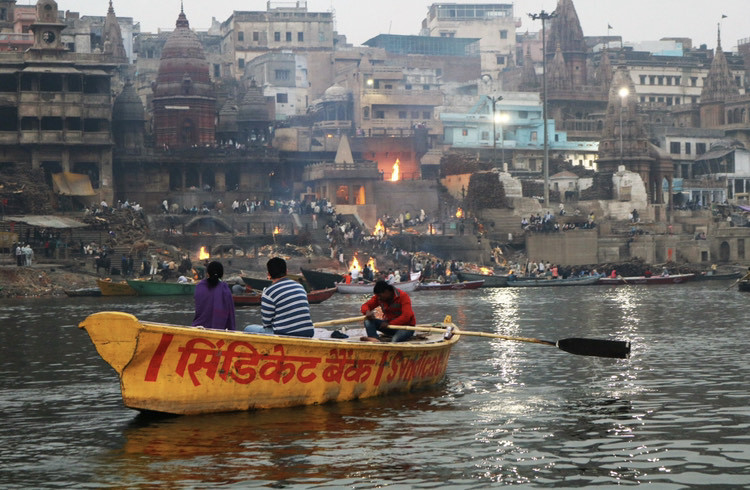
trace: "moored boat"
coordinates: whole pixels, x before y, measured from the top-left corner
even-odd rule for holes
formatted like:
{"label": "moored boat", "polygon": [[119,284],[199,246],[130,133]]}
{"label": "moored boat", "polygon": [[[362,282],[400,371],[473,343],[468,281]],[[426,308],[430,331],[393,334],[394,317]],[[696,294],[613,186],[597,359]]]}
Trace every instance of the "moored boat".
{"label": "moored boat", "polygon": [[129,408],[176,414],[192,414],[307,405],[372,397],[434,385],[443,378],[452,346],[459,340],[459,334],[446,339],[440,334],[416,337],[410,341],[398,343],[377,343],[348,339],[313,339],[213,330],[140,321],[131,314],[119,312],[99,312],[88,317],[78,326],[86,330],[101,357],[111,365],[118,374],[124,404]]}
{"label": "moored boat", "polygon": [[101,290],[97,287],[92,288],[81,288],[70,290],[64,290],[65,294],[70,297],[97,297],[102,295]]}
{"label": "moored boat", "polygon": [[726,280],[737,279],[742,276],[742,272],[736,272],[732,273],[720,274],[716,274],[706,273],[696,274],[692,281],[698,281],[721,280]]}
{"label": "moored boat", "polygon": [[[345,294],[372,294],[374,285],[374,283],[356,283],[348,284],[340,283],[336,285],[338,292]],[[416,290],[419,284],[419,280],[411,280],[406,282],[394,283],[393,286],[398,289],[405,292],[412,292]]]}
{"label": "moored boat", "polygon": [[[235,306],[241,307],[242,306],[253,306],[260,305],[261,299],[261,295],[259,292],[254,294],[245,294],[233,295],[233,299]],[[329,288],[322,290],[312,291],[307,294],[308,302],[311,304],[318,304],[328,299],[336,292],[336,288]]]}
{"label": "moored boat", "polygon": [[136,291],[138,296],[159,296],[182,295],[194,295],[197,283],[182,283],[141,280],[127,280],[127,284]]}
{"label": "moored boat", "polygon": [[554,287],[590,285],[597,284],[600,278],[599,276],[584,276],[582,277],[572,277],[564,279],[551,279],[539,278],[541,279],[524,278],[521,280],[508,280],[508,287]]}
{"label": "moored boat", "polygon": [[[272,281],[269,279],[264,279],[253,277],[247,273],[243,272],[244,273],[240,276],[244,283],[251,288],[257,290],[261,290],[261,291],[272,284]],[[304,286],[307,291],[310,291],[310,287],[306,280],[302,275],[296,274],[287,274],[286,278],[287,277],[300,283]]]}
{"label": "moored boat", "polygon": [[505,287],[508,283],[508,275],[489,275],[459,271],[457,273],[460,280],[468,282],[481,280],[485,282],[480,286],[484,288],[497,287]]}
{"label": "moored boat", "polygon": [[417,291],[435,291],[456,290],[479,289],[484,283],[483,279],[479,281],[471,281],[452,283],[446,283],[446,284],[434,282],[435,283],[419,283],[417,287]]}
{"label": "moored boat", "polygon": [[315,270],[300,268],[302,274],[310,286],[313,290],[326,289],[333,287],[344,280],[344,276],[340,274],[336,273],[319,270]]}
{"label": "moored boat", "polygon": [[106,279],[97,279],[97,285],[101,292],[101,296],[135,296],[137,293],[126,281],[116,282]]}
{"label": "moored boat", "polygon": [[694,279],[695,275],[693,274],[675,274],[677,275],[659,276],[655,276],[647,277],[643,276],[621,277],[612,278],[610,277],[603,277],[599,279],[599,284],[606,285],[647,285],[670,284],[681,284]]}

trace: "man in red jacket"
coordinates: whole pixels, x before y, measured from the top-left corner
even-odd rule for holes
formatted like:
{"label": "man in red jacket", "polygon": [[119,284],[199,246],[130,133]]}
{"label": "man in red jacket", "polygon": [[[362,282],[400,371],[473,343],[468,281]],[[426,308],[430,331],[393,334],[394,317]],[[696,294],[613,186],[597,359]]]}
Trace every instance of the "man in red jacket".
{"label": "man in red jacket", "polygon": [[[400,330],[388,328],[388,325],[416,325],[416,319],[412,309],[410,297],[404,292],[395,288],[382,279],[375,283],[373,290],[373,297],[361,306],[361,311],[365,316],[365,326],[369,340],[378,340],[378,331],[392,337],[392,342],[402,342],[411,338],[415,332],[408,330]],[[375,310],[378,306],[384,314],[382,320],[375,318]]]}

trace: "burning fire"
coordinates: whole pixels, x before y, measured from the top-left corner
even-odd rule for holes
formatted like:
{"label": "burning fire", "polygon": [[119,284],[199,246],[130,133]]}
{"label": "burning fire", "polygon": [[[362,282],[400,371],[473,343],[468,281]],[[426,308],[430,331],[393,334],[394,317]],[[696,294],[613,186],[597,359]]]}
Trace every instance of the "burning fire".
{"label": "burning fire", "polygon": [[492,269],[485,267],[480,267],[480,273],[486,275],[493,275],[494,273]]}
{"label": "burning fire", "polygon": [[206,251],[206,247],[205,246],[201,246],[199,254],[199,260],[206,260],[210,258],[210,254]]}
{"label": "burning fire", "polygon": [[463,216],[463,212],[462,208],[459,207],[456,212],[455,216],[457,217],[455,218],[462,218]]}
{"label": "burning fire", "polygon": [[350,271],[359,270],[360,270],[360,266],[358,260],[355,255],[355,257],[352,260],[351,265],[350,263],[349,269]]}
{"label": "burning fire", "polygon": [[373,273],[377,272],[376,263],[375,259],[372,257],[370,257],[367,263],[367,265],[373,272]]}
{"label": "burning fire", "polygon": [[277,235],[281,233],[281,231],[278,225],[274,228],[273,233],[273,235]]}
{"label": "burning fire", "polygon": [[391,178],[392,183],[400,180],[400,161],[401,160],[397,159],[393,166],[393,170]]}
{"label": "burning fire", "polygon": [[383,225],[382,220],[378,220],[378,221],[373,231],[373,235],[379,236],[385,233],[385,229]]}

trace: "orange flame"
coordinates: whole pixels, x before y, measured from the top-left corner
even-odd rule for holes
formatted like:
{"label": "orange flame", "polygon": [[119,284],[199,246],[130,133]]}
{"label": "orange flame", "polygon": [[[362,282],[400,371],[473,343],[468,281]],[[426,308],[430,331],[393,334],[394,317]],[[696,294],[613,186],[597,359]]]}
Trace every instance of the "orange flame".
{"label": "orange flame", "polygon": [[400,180],[400,161],[401,160],[397,159],[393,166],[393,170],[391,178],[392,183]]}
{"label": "orange flame", "polygon": [[360,266],[358,260],[355,255],[355,257],[353,257],[352,261],[349,267],[349,270],[352,271],[356,270],[360,270]]}
{"label": "orange flame", "polygon": [[494,273],[495,272],[491,269],[486,267],[480,267],[480,273],[486,275],[493,275]]}
{"label": "orange flame", "polygon": [[367,263],[367,266],[371,269],[373,273],[376,273],[377,272],[376,263],[375,259],[372,257],[370,257]]}
{"label": "orange flame", "polygon": [[205,246],[201,246],[199,254],[199,260],[206,260],[210,258],[210,254],[206,251],[206,247]]}
{"label": "orange flame", "polygon": [[281,231],[278,225],[274,228],[273,233],[273,235],[277,235],[281,233]]}
{"label": "orange flame", "polygon": [[373,231],[373,235],[378,235],[384,233],[385,231],[384,224],[383,226],[382,220],[378,220],[378,221]]}
{"label": "orange flame", "polygon": [[455,216],[457,217],[455,218],[462,218],[463,216],[463,212],[462,208],[459,207],[456,212]]}

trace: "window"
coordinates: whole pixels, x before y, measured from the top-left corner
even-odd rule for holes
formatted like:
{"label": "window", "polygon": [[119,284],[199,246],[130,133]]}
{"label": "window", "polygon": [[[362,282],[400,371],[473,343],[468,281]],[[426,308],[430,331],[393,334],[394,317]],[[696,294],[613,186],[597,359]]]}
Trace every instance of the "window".
{"label": "window", "polygon": [[292,33],[290,32],[286,32],[286,34],[285,38],[287,42],[291,42],[292,40]]}
{"label": "window", "polygon": [[518,114],[519,119],[528,119],[528,111],[519,111]]}
{"label": "window", "polygon": [[429,111],[425,111],[422,113],[423,119],[427,120],[431,119],[431,112]]}
{"label": "window", "polygon": [[304,33],[302,32],[298,32],[297,35],[297,41],[300,42],[304,42]]}
{"label": "window", "polygon": [[406,84],[405,87],[406,90],[410,90],[412,89],[412,85],[410,84]]}
{"label": "window", "polygon": [[640,75],[640,84],[645,86],[647,78],[646,75]]}
{"label": "window", "polygon": [[672,78],[671,76],[667,76],[666,79],[666,85],[671,86],[672,84]]}
{"label": "window", "polygon": [[378,111],[373,111],[374,113],[374,118],[377,119],[385,119],[385,114],[383,110],[376,110]]}
{"label": "window", "polygon": [[506,61],[506,57],[503,55],[497,55],[496,58],[496,63],[499,65],[504,65]]}
{"label": "window", "polygon": [[500,39],[507,39],[508,37],[508,31],[506,30],[501,30],[500,33]]}
{"label": "window", "polygon": [[240,31],[237,33],[238,41],[239,42],[244,42],[244,32]]}
{"label": "window", "polygon": [[429,91],[430,89],[430,85],[428,84],[426,84],[422,86],[422,89],[426,91]]}
{"label": "window", "polygon": [[676,85],[680,85],[681,83],[681,77],[677,76],[675,77],[674,78],[674,84]]}
{"label": "window", "polygon": [[673,154],[680,154],[681,150],[681,146],[680,142],[671,142],[670,145],[670,153]]}
{"label": "window", "polygon": [[276,102],[279,103],[288,103],[288,94],[286,93],[277,93],[276,96]]}
{"label": "window", "polygon": [[663,76],[659,76],[658,79],[658,85],[664,85],[664,78]]}
{"label": "window", "polygon": [[463,129],[462,132],[462,136],[468,136],[468,131],[467,129]]}
{"label": "window", "polygon": [[414,119],[418,119],[419,117],[419,111],[411,111],[411,118]]}
{"label": "window", "polygon": [[532,131],[530,134],[530,140],[534,142],[536,142],[538,139],[538,132],[536,131]]}
{"label": "window", "polygon": [[290,70],[280,69],[276,69],[275,72],[275,80],[289,80],[290,76]]}
{"label": "window", "polygon": [[655,85],[656,83],[656,76],[652,75],[650,76],[649,77],[649,84],[651,85]]}
{"label": "window", "polygon": [[245,61],[243,58],[239,58],[241,59],[238,59],[238,68],[240,69],[244,69],[245,65]]}
{"label": "window", "polygon": [[220,66],[219,64],[215,64],[213,65],[214,71],[214,78],[219,78],[221,77],[221,73]]}
{"label": "window", "polygon": [[399,119],[406,119],[407,117],[407,111],[399,111],[398,115]]}
{"label": "window", "polygon": [[482,131],[481,135],[481,139],[487,141],[485,140],[489,140],[489,131]]}
{"label": "window", "polygon": [[685,153],[686,155],[690,155],[692,152],[692,146],[690,142],[686,142],[685,145]]}
{"label": "window", "polygon": [[253,34],[253,41],[258,43],[260,35],[259,31],[254,31]]}
{"label": "window", "polygon": [[276,42],[280,42],[281,40],[281,33],[279,32],[274,32],[274,41]]}
{"label": "window", "polygon": [[706,144],[704,143],[696,143],[696,155],[700,156],[706,153]]}
{"label": "window", "polygon": [[698,79],[697,77],[692,77],[690,78],[691,86],[693,87],[697,87],[697,83]]}

